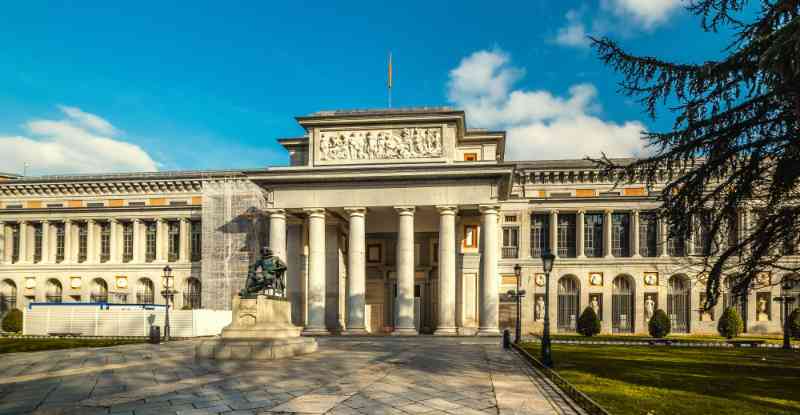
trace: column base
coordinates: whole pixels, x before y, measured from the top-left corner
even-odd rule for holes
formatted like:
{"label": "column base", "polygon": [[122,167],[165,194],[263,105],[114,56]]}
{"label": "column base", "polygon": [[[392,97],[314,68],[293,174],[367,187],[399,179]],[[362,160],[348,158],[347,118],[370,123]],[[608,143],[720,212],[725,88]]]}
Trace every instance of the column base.
{"label": "column base", "polygon": [[342,331],[341,335],[348,336],[366,336],[371,334],[364,328],[347,328],[346,330]]}
{"label": "column base", "polygon": [[498,328],[479,328],[477,335],[477,336],[482,337],[498,337],[502,334],[501,333]]}
{"label": "column base", "polygon": [[635,254],[630,257],[636,259],[640,259],[643,257],[639,254]]}
{"label": "column base", "polygon": [[578,254],[577,259],[585,259],[587,258],[586,255],[582,254],[580,255],[579,256]]}
{"label": "column base", "polygon": [[419,334],[415,327],[407,328],[402,328],[398,327],[390,334],[393,336],[416,336]]}
{"label": "column base", "polygon": [[605,254],[604,259],[613,259],[616,258],[612,255],[606,255]]}
{"label": "column base", "polygon": [[439,327],[433,334],[436,336],[454,336],[458,335],[457,329],[453,326],[454,327]]}
{"label": "column base", "polygon": [[473,327],[458,327],[457,330],[457,334],[460,336],[475,336],[477,333],[477,328]]}
{"label": "column base", "polygon": [[302,331],[301,335],[304,336],[327,336],[331,335],[331,333],[328,329],[319,327],[307,327]]}

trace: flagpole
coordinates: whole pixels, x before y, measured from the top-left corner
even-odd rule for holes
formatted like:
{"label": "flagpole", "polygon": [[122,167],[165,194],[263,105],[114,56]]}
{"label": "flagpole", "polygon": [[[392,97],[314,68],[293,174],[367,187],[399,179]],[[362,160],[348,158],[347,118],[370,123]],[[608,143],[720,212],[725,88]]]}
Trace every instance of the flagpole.
{"label": "flagpole", "polygon": [[392,55],[390,51],[389,53],[388,66],[388,77],[387,81],[388,91],[388,108],[392,108],[392,73]]}

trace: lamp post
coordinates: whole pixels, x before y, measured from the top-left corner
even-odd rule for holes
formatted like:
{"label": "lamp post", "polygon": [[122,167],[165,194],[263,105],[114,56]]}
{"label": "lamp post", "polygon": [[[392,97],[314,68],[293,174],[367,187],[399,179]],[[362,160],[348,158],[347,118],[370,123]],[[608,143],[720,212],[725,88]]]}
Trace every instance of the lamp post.
{"label": "lamp post", "polygon": [[782,282],[782,291],[781,295],[775,298],[775,300],[781,302],[783,306],[783,311],[784,321],[783,332],[784,336],[783,341],[783,349],[791,349],[791,343],[790,341],[791,331],[789,311],[789,305],[795,300],[794,296],[789,293],[797,284],[799,281],[791,278],[784,278]]}
{"label": "lamp post", "polygon": [[524,298],[526,294],[526,290],[521,290],[521,279],[522,269],[520,265],[517,263],[514,267],[514,273],[516,277],[516,290],[510,290],[507,292],[508,296],[514,298],[516,302],[516,313],[515,336],[514,343],[519,343],[521,339],[521,304],[522,298]]}
{"label": "lamp post", "polygon": [[169,317],[170,303],[175,292],[172,290],[174,277],[172,275],[172,270],[170,266],[166,265],[163,270],[163,280],[164,290],[160,293],[164,296],[166,304],[165,318],[164,333],[164,340],[165,342],[170,340],[170,326]]}
{"label": "lamp post", "polygon": [[543,335],[541,347],[541,357],[543,365],[547,367],[552,367],[553,364],[551,352],[550,326],[549,309],[550,272],[552,271],[555,256],[547,250],[541,255],[545,277],[545,301],[544,322]]}

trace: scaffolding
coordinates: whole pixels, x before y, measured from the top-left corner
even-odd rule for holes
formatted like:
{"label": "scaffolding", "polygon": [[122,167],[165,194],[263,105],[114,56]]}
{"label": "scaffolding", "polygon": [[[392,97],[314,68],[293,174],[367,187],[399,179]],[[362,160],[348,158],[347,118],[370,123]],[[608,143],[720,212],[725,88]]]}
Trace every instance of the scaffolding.
{"label": "scaffolding", "polygon": [[204,182],[203,187],[202,222],[202,303],[206,309],[227,310],[231,309],[232,296],[244,287],[249,264],[258,257],[259,248],[268,242],[268,221],[262,212],[268,203],[268,192],[249,180],[231,178]]}

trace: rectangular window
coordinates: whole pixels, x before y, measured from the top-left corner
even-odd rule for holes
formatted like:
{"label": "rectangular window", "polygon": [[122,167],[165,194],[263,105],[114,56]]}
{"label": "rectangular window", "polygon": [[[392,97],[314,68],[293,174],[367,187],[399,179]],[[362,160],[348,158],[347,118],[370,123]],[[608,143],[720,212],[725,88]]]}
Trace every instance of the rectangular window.
{"label": "rectangular window", "polygon": [[559,257],[572,258],[576,257],[576,214],[558,214],[558,232],[557,236],[558,248],[558,253]]}
{"label": "rectangular window", "polygon": [[616,257],[630,257],[630,215],[627,213],[612,213],[612,254]]}
{"label": "rectangular window", "polygon": [[43,230],[44,223],[39,223],[34,225],[34,255],[33,259],[34,263],[38,263],[42,261],[43,236]]}
{"label": "rectangular window", "polygon": [[533,214],[531,222],[531,257],[536,258],[540,258],[544,252],[548,251],[549,241],[549,219],[547,214]]}
{"label": "rectangular window", "polygon": [[202,227],[200,221],[192,221],[191,224],[191,261],[200,261],[202,258],[202,241],[201,237],[202,233]]}
{"label": "rectangular window", "polygon": [[11,227],[12,237],[12,263],[17,263],[20,259],[20,224],[16,224]]}
{"label": "rectangular window", "polygon": [[464,242],[463,246],[466,248],[476,248],[478,245],[478,225],[464,225]]}
{"label": "rectangular window", "polygon": [[708,256],[710,253],[712,248],[710,242],[711,216],[709,212],[703,212],[695,221],[693,228],[693,246],[694,248],[693,255],[700,256]]}
{"label": "rectangular window", "polygon": [[668,241],[668,255],[675,257],[681,257],[686,256],[686,247],[685,240],[679,235],[671,236],[676,231],[672,228]]}
{"label": "rectangular window", "polygon": [[63,262],[65,258],[65,223],[59,223],[54,226],[56,226],[56,262],[59,263]]}
{"label": "rectangular window", "polygon": [[642,212],[639,216],[639,243],[640,255],[644,257],[654,257],[658,256],[657,251],[657,241],[658,237],[657,232],[658,226],[657,215],[653,212]]}
{"label": "rectangular window", "polygon": [[464,161],[477,161],[477,153],[473,153],[464,153]]}
{"label": "rectangular window", "polygon": [[81,263],[86,262],[87,258],[88,250],[88,224],[86,222],[78,224],[78,262]]}
{"label": "rectangular window", "polygon": [[106,222],[101,224],[101,242],[100,261],[104,263],[110,260],[111,234],[111,222]]}
{"label": "rectangular window", "polygon": [[127,222],[123,224],[123,262],[127,263],[133,260],[133,222]]}
{"label": "rectangular window", "polygon": [[603,257],[603,237],[604,215],[599,213],[592,213],[590,214],[585,214],[584,221],[584,254],[588,257]]}
{"label": "rectangular window", "polygon": [[735,212],[734,214],[727,218],[726,226],[727,224],[727,244],[729,248],[735,247],[738,243],[739,237],[738,233],[739,231],[738,220],[738,216]]}
{"label": "rectangular window", "polygon": [[180,245],[180,222],[176,221],[169,221],[168,224],[168,262],[174,262],[179,259]]}
{"label": "rectangular window", "polygon": [[156,222],[146,222],[146,262],[153,262],[156,257],[156,248],[157,230],[157,226]]}
{"label": "rectangular window", "polygon": [[505,258],[518,258],[518,239],[519,228],[515,226],[507,226],[503,228],[503,234],[502,257]]}

